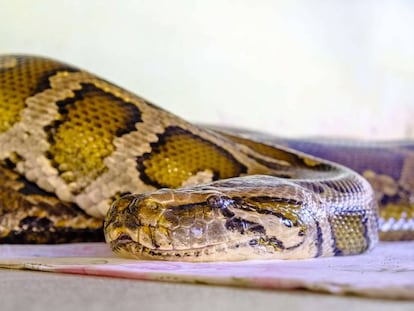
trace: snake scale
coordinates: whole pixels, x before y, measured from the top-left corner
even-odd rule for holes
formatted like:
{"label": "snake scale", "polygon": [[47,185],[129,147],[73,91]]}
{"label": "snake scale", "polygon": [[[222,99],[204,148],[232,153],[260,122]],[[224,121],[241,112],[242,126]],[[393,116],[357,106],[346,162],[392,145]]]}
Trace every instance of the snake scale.
{"label": "snake scale", "polygon": [[200,261],[259,259],[289,259],[358,254],[373,248],[379,239],[414,239],[414,144],[403,142],[374,145],[339,144],[315,141],[285,140],[255,134],[213,129],[191,124],[138,96],[81,69],[47,58],[25,55],[2,55],[0,62],[0,243],[56,243],[106,240],[114,252],[122,256],[149,259]]}

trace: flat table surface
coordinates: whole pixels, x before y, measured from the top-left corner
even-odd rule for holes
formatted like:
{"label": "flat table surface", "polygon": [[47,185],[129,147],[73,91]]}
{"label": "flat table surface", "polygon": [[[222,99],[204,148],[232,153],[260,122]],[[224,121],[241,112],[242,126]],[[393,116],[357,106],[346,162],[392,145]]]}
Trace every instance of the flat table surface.
{"label": "flat table surface", "polygon": [[91,310],[157,310],[169,311],[180,310],[236,310],[240,311],[245,310],[253,311],[264,310],[332,310],[336,311],[345,310],[373,310],[377,311],[386,310],[414,310],[414,302],[364,298],[352,296],[339,296],[301,291],[276,291],[214,286],[119,279],[105,277],[83,276],[30,271],[0,269],[0,284],[1,310]]}
{"label": "flat table surface", "polygon": [[104,277],[109,284],[114,278],[127,279],[131,282],[148,281],[181,282],[199,285],[202,284],[219,287],[229,286],[249,288],[255,292],[270,292],[270,288],[278,293],[304,289],[318,293],[330,293],[334,295],[353,295],[383,299],[409,299],[414,303],[414,241],[401,241],[399,242],[382,242],[372,251],[356,256],[327,257],[301,260],[275,260],[197,263],[173,261],[156,261],[125,259],[115,256],[106,243],[85,243],[53,245],[0,245],[0,268],[41,271],[45,273],[70,274],[83,275],[82,280],[88,281],[87,277]]}

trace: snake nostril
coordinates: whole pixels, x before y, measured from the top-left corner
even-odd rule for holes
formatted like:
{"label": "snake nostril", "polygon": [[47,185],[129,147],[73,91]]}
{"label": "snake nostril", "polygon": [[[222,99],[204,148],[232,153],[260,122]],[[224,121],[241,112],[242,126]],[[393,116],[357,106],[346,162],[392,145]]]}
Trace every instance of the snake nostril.
{"label": "snake nostril", "polygon": [[129,204],[126,209],[129,213],[133,215],[137,215],[138,211],[137,200],[135,197],[134,200],[133,198]]}

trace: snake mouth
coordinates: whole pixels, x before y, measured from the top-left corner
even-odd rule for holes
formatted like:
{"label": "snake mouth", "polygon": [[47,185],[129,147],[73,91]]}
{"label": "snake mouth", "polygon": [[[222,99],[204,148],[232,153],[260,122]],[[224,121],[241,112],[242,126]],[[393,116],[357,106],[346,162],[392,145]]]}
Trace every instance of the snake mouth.
{"label": "snake mouth", "polygon": [[[177,261],[209,261],[225,259],[224,255],[231,249],[235,249],[249,246],[249,240],[246,239],[245,243],[240,243],[240,236],[237,242],[231,241],[231,237],[220,230],[220,226],[217,223],[212,225],[208,233],[202,232],[197,227],[183,228],[179,228],[175,230],[167,230],[162,227],[155,227],[143,225],[139,225],[133,229],[122,226],[115,228],[112,226],[106,231],[106,239],[109,243],[113,252],[123,257],[143,260],[148,259],[154,260]],[[219,236],[219,240],[213,238],[215,232],[220,232]],[[210,241],[205,237],[211,237]]]}
{"label": "snake mouth", "polygon": [[[109,243],[113,252],[122,257],[127,258],[142,260],[178,261],[189,262],[235,261],[257,259],[281,259],[290,258],[289,255],[285,256],[283,251],[279,252],[272,248],[272,252],[258,244],[256,239],[245,241],[238,241],[234,243],[222,243],[214,245],[205,245],[200,247],[181,249],[174,249],[170,250],[148,247],[138,242],[134,241],[131,237],[126,234],[121,234],[118,238],[111,241]],[[304,240],[295,245],[288,248],[292,250],[299,248],[304,244]],[[306,255],[295,256],[296,260],[306,258]],[[253,240],[257,243],[252,243]]]}
{"label": "snake mouth", "polygon": [[229,261],[228,253],[234,254],[231,258],[232,261],[251,259],[254,252],[252,254],[252,245],[246,240],[245,242],[229,243],[220,243],[212,245],[205,245],[198,247],[190,247],[183,249],[162,249],[154,247],[149,247],[135,241],[128,234],[122,233],[119,237],[109,242],[112,251],[122,257],[143,260],[179,261],[195,262],[218,261]]}

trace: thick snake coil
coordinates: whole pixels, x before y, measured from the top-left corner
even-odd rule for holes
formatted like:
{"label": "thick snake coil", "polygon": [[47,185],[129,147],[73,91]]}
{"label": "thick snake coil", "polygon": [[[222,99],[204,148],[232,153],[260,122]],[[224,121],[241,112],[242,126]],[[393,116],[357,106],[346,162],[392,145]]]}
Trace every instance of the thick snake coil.
{"label": "thick snake coil", "polygon": [[[375,146],[280,140],[261,136],[254,140],[249,138],[249,133],[242,135],[209,129],[190,124],[141,98],[87,72],[50,59],[30,56],[6,55],[0,58],[0,241],[4,243],[50,243],[100,240],[104,215],[104,231],[106,240],[115,252],[124,256],[168,260],[234,260],[260,258],[301,258],[362,253],[376,245],[379,233],[383,239],[412,239],[414,235],[414,145],[407,142]],[[369,180],[376,192],[362,176],[348,168],[321,158],[339,161],[352,167]],[[304,150],[319,157],[310,156],[290,148]]]}

